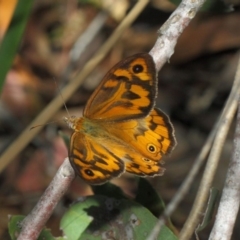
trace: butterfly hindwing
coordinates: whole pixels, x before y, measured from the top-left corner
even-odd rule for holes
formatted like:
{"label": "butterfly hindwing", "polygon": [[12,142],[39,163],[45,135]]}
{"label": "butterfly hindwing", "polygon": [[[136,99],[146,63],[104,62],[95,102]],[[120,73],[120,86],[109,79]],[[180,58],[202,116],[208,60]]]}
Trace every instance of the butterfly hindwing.
{"label": "butterfly hindwing", "polygon": [[[113,125],[109,125],[106,129],[113,135],[119,138],[126,144],[133,149],[141,154],[145,158],[152,161],[159,162],[164,155],[168,155],[172,150],[176,144],[176,141],[174,135],[174,131],[169,119],[167,115],[160,110],[155,107],[146,118],[139,119],[135,119],[127,121],[118,122]],[[132,161],[134,162],[134,157]]]}
{"label": "butterfly hindwing", "polygon": [[124,165],[123,161],[114,154],[92,139],[90,135],[83,134],[80,132],[74,132],[71,138],[69,153],[69,158],[72,165],[78,175],[90,184],[101,184],[109,180],[114,177],[120,176],[124,171]]}
{"label": "butterfly hindwing", "polygon": [[[170,121],[167,115],[160,110],[156,108],[153,109],[148,117],[144,119],[145,124],[143,124],[138,120],[138,125],[142,127],[137,128],[133,129],[134,134],[129,132],[128,136],[135,136],[135,141],[131,142],[131,146],[137,151],[143,155],[146,163],[136,162],[136,159],[133,159],[131,163],[126,164],[126,171],[130,173],[136,174],[141,176],[142,168],[147,176],[163,175],[165,169],[161,167],[161,160],[164,155],[168,155],[172,151],[176,144],[176,142],[174,134],[174,130]],[[147,163],[147,161],[154,162],[159,168],[159,173],[154,175],[152,169],[144,167]],[[128,137],[126,133],[123,137],[124,138]],[[144,129],[142,125],[146,125]]]}

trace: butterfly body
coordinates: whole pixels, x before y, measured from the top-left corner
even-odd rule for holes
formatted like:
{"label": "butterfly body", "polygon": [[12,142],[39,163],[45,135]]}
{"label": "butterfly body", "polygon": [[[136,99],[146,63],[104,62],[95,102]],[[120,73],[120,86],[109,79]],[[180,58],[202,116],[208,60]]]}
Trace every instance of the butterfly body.
{"label": "butterfly body", "polygon": [[87,104],[84,110],[82,118],[69,117],[65,119],[68,124],[74,131],[71,139],[69,153],[69,158],[72,165],[78,174],[87,182],[91,184],[101,184],[109,180],[114,177],[120,176],[125,170],[140,176],[149,176],[162,175],[164,170],[161,165],[161,157],[171,152],[176,143],[173,132],[173,128],[167,115],[157,108],[153,108],[157,90],[157,83],[155,66],[152,57],[148,54],[138,54],[120,62],[111,69],[104,78],[102,82],[92,95]]}

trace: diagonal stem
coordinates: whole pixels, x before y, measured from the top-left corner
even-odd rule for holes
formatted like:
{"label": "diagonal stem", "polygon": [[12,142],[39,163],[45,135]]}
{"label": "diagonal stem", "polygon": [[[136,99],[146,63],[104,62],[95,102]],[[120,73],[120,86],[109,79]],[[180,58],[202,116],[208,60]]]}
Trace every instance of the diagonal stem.
{"label": "diagonal stem", "polygon": [[[227,134],[236,111],[237,107],[238,96],[240,87],[240,78],[235,77],[234,83],[229,97],[227,102],[231,101],[233,103],[226,110],[224,117],[221,122],[217,133],[207,162],[202,180],[196,198],[189,216],[180,234],[180,240],[189,240],[199,222],[199,220],[202,216],[208,197],[209,191],[212,185],[212,183],[219,161],[220,156]],[[240,65],[240,60],[239,63]]]}
{"label": "diagonal stem", "polygon": [[[240,183],[239,179],[240,173],[240,101],[239,97],[240,93],[240,89],[238,92],[238,110],[236,128],[235,132],[234,141],[233,154],[229,164],[229,168],[228,169],[224,187],[219,206],[214,225],[211,233],[209,239],[212,240],[217,240],[224,239],[226,240],[231,239],[233,229],[239,209],[240,197]],[[236,78],[240,79],[240,60],[239,58],[238,70],[237,68]]]}

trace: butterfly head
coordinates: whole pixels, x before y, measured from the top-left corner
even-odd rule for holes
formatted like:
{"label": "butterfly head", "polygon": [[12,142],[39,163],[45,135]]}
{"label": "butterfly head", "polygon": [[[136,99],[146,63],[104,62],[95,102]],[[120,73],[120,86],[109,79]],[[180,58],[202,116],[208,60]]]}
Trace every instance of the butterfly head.
{"label": "butterfly head", "polygon": [[75,130],[77,121],[79,119],[75,116],[72,116],[68,117],[64,117],[63,121],[64,120],[65,121],[69,128],[73,129],[74,130]]}

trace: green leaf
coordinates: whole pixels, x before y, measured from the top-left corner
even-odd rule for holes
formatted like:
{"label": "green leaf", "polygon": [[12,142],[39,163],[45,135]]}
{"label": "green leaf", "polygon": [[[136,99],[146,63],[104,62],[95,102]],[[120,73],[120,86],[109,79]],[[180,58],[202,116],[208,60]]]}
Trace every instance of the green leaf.
{"label": "green leaf", "polygon": [[4,37],[0,46],[0,93],[1,93],[4,82],[5,81],[6,75],[9,70],[11,66],[16,53],[26,25],[31,8],[34,1],[32,0],[18,0],[18,3],[15,10],[12,20],[8,29]]}
{"label": "green leaf", "polygon": [[[145,240],[149,233],[150,233],[157,222],[157,218],[152,215],[150,211],[137,203],[126,199],[116,199],[104,196],[96,195],[83,198],[76,204],[74,204],[64,216],[61,222],[61,227],[68,240],[81,240],[92,239],[96,240],[105,239],[132,239]],[[161,231],[158,239],[171,240],[177,240],[176,236],[165,226],[164,226]]]}
{"label": "green leaf", "polygon": [[38,240],[55,240],[55,239],[52,235],[52,234],[50,230],[45,228],[45,229],[42,230],[38,238]]}
{"label": "green leaf", "polygon": [[20,215],[16,216],[10,216],[10,218],[8,224],[8,229],[11,239],[11,240],[15,240],[19,234],[21,230],[21,224],[20,226],[21,221],[25,218],[25,216],[21,216]]}
{"label": "green leaf", "polygon": [[155,190],[147,180],[143,178],[139,178],[138,190],[137,194],[134,200],[147,208],[157,217],[159,217],[162,213],[164,211],[165,205],[163,201],[159,196]]}
{"label": "green leaf", "polygon": [[[11,239],[12,240],[16,240],[21,230],[21,223],[25,217],[26,216],[15,215],[17,216],[11,216],[8,224],[8,228]],[[54,240],[58,239],[59,240],[63,239],[62,237],[58,238],[54,238],[51,233],[49,229],[43,229],[38,238],[38,240]]]}
{"label": "green leaf", "polygon": [[207,226],[208,226],[211,221],[212,221],[214,214],[215,208],[216,210],[216,205],[219,199],[219,194],[220,196],[219,190],[215,188],[211,188],[210,190],[210,194],[206,208],[206,210],[203,219],[202,223],[198,225],[197,229],[195,231],[196,234],[201,231]]}
{"label": "green leaf", "polygon": [[98,202],[94,202],[96,201],[90,199],[90,200],[86,201],[87,198],[82,197],[79,201],[79,203],[72,205],[69,210],[65,213],[60,223],[60,227],[68,238],[74,240],[74,239],[78,239],[89,225],[92,222],[93,218],[87,214],[88,213],[84,211],[84,209],[90,207],[88,206],[94,207],[94,206],[98,207],[99,206]]}
{"label": "green leaf", "polygon": [[[135,198],[135,201],[139,203],[145,207],[149,210],[150,210],[152,214],[158,218],[163,212],[165,208],[165,206],[164,202],[152,186],[147,180],[143,178],[139,178],[138,190],[137,194]],[[171,230],[174,232],[177,232],[177,230],[173,224],[172,223],[170,218],[167,218],[166,220],[166,224],[169,228]]]}

